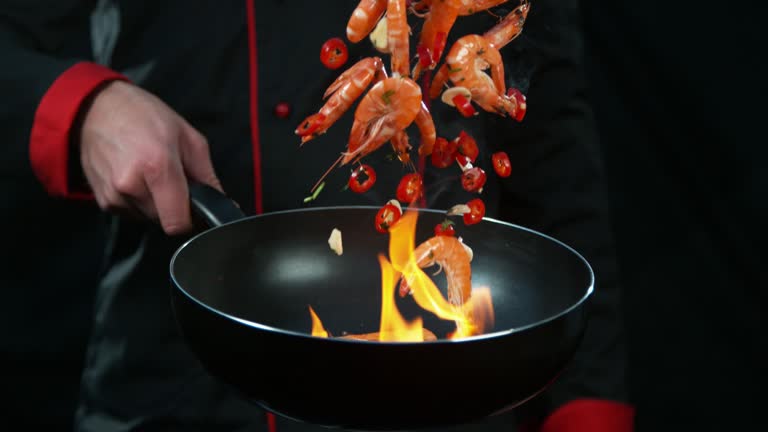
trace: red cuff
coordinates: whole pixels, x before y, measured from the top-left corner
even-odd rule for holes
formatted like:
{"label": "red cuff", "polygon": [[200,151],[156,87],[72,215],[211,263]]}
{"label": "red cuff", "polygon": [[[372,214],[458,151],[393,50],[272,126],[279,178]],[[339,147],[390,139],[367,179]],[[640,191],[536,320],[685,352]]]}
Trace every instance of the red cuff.
{"label": "red cuff", "polygon": [[527,425],[522,429],[527,432],[634,432],[634,423],[635,409],[630,405],[613,401],[594,399],[578,399],[565,404],[554,412],[539,425]]}
{"label": "red cuff", "polygon": [[128,80],[124,76],[108,68],[89,62],[81,62],[75,64],[59,76],[53,83],[42,98],[35,114],[30,137],[29,150],[30,160],[33,171],[50,195],[75,199],[90,199],[92,194],[70,190],[68,179],[68,164],[70,132],[82,104],[89,95],[102,83],[114,80]]}

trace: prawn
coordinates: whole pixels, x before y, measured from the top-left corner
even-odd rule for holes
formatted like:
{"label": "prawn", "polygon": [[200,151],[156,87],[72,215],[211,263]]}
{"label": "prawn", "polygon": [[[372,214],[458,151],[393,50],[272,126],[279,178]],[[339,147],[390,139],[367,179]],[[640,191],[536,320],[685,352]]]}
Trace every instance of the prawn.
{"label": "prawn", "polygon": [[[426,104],[422,100],[421,107],[414,121],[420,132],[420,143],[418,152],[419,156],[427,156],[431,155],[436,139],[436,131],[434,123]],[[409,152],[412,148],[407,134],[404,130],[396,133],[392,140],[393,149],[402,163],[409,164],[410,160]]]}
{"label": "prawn", "polygon": [[421,109],[421,88],[412,80],[405,77],[394,77],[383,79],[376,83],[360,102],[355,112],[354,122],[351,130],[347,152],[342,154],[341,165],[344,165],[356,158],[358,159],[374,151],[401,131],[405,130],[417,117]]}
{"label": "prawn", "polygon": [[[492,8],[508,1],[509,0],[462,0],[460,9],[459,10],[459,16],[468,16]],[[412,3],[411,7],[414,14],[418,15],[418,11],[420,11],[430,7],[434,0],[422,0]]]}
{"label": "prawn", "polygon": [[530,9],[530,4],[529,0],[521,0],[520,5],[512,11],[501,21],[485,33],[483,37],[491,43],[496,49],[500,50],[509,43],[521,34]]}
{"label": "prawn", "polygon": [[393,75],[405,77],[409,75],[410,69],[409,42],[410,28],[407,22],[407,9],[405,0],[388,0],[386,11],[387,27],[387,45],[391,58],[391,70]]}
{"label": "prawn", "polygon": [[[449,236],[435,236],[420,244],[414,251],[414,256],[418,266],[423,268],[438,264],[446,273],[448,301],[455,305],[462,305],[470,298],[472,289],[471,282],[471,258],[463,243],[455,237]],[[408,282],[404,277],[401,281],[400,291],[401,295],[410,291],[407,286]]]}
{"label": "prawn", "polygon": [[[521,5],[511,12],[499,23],[482,36],[476,35],[465,36],[456,41],[449,52],[444,65],[439,69],[430,86],[429,96],[434,99],[440,94],[445,83],[449,79],[455,84],[469,89],[472,95],[472,99],[486,111],[517,117],[519,109],[524,109],[518,99],[505,95],[506,89],[503,60],[499,50],[518,36],[521,32],[530,7],[528,0],[522,0]],[[492,72],[490,77],[483,71],[490,67]]]}
{"label": "prawn", "polygon": [[423,69],[434,69],[442,54],[449,31],[453,26],[456,20],[462,5],[462,0],[444,0],[439,2],[435,2],[431,4],[422,28],[418,47],[417,51],[419,59],[413,70],[413,74],[414,79],[418,79]]}
{"label": "prawn", "polygon": [[294,132],[301,136],[301,145],[326,132],[352,105],[362,94],[374,79],[379,79],[386,74],[382,60],[377,57],[369,57],[361,60],[340,75],[328,88],[322,98],[328,99],[318,112],[307,117]]}
{"label": "prawn", "polygon": [[383,15],[387,7],[387,0],[361,0],[353,12],[349,19],[346,29],[347,38],[353,43],[358,43],[371,33]]}

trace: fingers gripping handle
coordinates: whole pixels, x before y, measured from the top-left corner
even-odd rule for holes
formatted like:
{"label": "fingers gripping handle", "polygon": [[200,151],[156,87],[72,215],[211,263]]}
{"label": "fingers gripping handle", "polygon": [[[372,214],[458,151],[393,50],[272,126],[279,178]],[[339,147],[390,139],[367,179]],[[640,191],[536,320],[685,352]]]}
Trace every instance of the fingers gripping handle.
{"label": "fingers gripping handle", "polygon": [[[191,207],[194,219],[201,220],[209,227],[215,227],[244,218],[245,215],[235,202],[221,192],[210,186],[199,183],[190,183],[189,190]],[[199,225],[198,221],[194,222]]]}

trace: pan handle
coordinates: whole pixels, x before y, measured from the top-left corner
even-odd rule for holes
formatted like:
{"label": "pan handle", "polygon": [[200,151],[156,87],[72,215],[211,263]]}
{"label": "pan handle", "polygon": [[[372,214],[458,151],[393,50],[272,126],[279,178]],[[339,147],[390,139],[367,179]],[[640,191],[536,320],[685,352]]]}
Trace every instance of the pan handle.
{"label": "pan handle", "polygon": [[202,183],[193,182],[189,184],[189,191],[191,207],[194,219],[202,220],[203,223],[212,228],[244,218],[245,214],[234,201],[221,192],[210,186]]}

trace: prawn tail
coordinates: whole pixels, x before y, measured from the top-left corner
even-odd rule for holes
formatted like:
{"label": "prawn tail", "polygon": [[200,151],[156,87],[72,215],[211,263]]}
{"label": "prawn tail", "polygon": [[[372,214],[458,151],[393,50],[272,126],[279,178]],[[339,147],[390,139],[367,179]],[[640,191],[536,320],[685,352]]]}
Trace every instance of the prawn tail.
{"label": "prawn tail", "polygon": [[433,119],[425,103],[422,100],[422,106],[415,120],[415,122],[420,132],[421,141],[419,148],[419,155],[423,157],[431,155],[433,150],[434,144],[436,140],[436,131]]}
{"label": "prawn tail", "polygon": [[407,133],[403,130],[398,132],[392,137],[391,142],[393,149],[396,154],[398,158],[402,163],[407,164],[410,162],[410,155],[409,153],[412,148],[410,144],[409,138]]}

